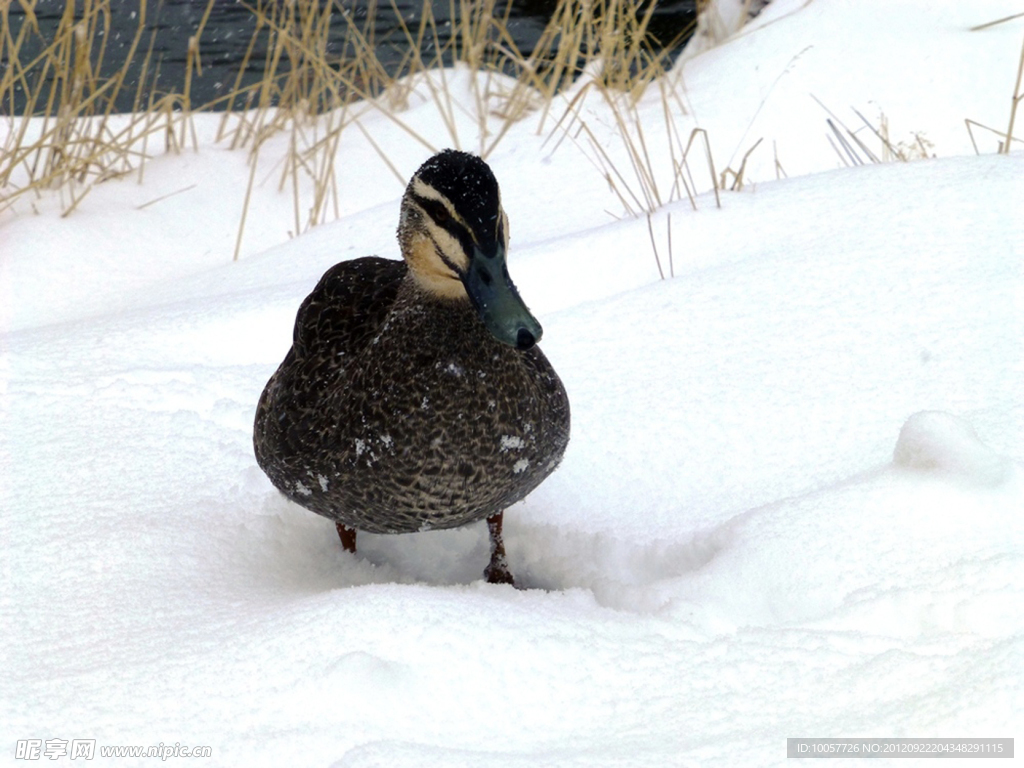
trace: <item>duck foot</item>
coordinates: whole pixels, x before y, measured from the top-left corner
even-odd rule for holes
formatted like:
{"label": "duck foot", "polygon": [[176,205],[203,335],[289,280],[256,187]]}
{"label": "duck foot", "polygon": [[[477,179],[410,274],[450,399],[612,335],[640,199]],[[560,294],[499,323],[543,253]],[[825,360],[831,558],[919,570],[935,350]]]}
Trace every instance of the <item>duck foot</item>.
{"label": "duck foot", "polygon": [[502,533],[503,512],[487,518],[487,522],[490,539],[490,548],[491,554],[489,564],[484,572],[484,576],[488,583],[497,584],[509,584],[514,586],[514,579],[508,568]]}
{"label": "duck foot", "polygon": [[357,530],[348,527],[337,521],[336,526],[344,551],[356,553],[356,538]]}

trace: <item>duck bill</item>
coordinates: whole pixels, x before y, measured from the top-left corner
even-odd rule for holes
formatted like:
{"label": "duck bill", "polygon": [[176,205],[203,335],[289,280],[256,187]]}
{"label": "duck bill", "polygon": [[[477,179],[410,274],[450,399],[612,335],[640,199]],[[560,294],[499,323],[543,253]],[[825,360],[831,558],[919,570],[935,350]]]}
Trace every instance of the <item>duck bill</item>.
{"label": "duck bill", "polygon": [[462,279],[468,295],[481,320],[493,336],[500,341],[521,350],[528,349],[541,339],[542,331],[541,325],[532,315],[521,298],[507,271],[504,246],[496,243],[490,253],[475,245],[468,270]]}

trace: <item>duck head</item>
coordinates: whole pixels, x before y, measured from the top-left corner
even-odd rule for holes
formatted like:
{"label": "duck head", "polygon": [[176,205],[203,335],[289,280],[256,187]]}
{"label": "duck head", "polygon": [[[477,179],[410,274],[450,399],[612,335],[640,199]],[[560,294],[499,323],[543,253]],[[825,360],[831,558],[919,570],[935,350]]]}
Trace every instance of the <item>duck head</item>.
{"label": "duck head", "polygon": [[508,218],[502,209],[498,184],[488,165],[476,155],[453,150],[444,150],[426,161],[412,177],[402,201],[398,236],[403,255],[414,278],[423,290],[441,299],[470,302],[487,329],[499,341],[522,350],[528,349],[541,339],[542,328],[526,307],[508,273],[506,260],[509,238]]}

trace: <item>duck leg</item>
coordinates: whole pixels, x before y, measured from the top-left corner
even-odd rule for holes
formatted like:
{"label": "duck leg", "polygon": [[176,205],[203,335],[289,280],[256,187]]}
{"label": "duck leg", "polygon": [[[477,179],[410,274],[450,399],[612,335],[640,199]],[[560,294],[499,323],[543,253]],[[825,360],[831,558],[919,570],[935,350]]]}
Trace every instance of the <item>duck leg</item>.
{"label": "duck leg", "polygon": [[337,521],[336,526],[344,551],[356,553],[356,538],[357,530],[348,527]]}
{"label": "duck leg", "polygon": [[490,540],[490,562],[484,572],[484,576],[489,583],[514,584],[513,577],[508,568],[502,533],[503,511],[487,518],[487,522]]}

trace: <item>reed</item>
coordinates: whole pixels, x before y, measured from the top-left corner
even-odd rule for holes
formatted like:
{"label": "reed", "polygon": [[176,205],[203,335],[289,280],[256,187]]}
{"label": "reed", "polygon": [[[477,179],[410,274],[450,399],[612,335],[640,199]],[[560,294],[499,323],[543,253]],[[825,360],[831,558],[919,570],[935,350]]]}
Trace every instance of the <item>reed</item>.
{"label": "reed", "polygon": [[[184,144],[191,114],[186,92],[153,98],[142,109],[139,100],[149,76],[150,52],[145,55],[135,99],[136,109],[128,116],[115,113],[115,104],[124,87],[129,68],[139,53],[145,27],[147,2],[141,0],[135,32],[124,64],[108,75],[102,75],[112,20],[110,0],[83,0],[79,5],[67,0],[54,34],[48,39],[41,33],[36,12],[36,0],[18,0],[26,18],[15,37],[11,32],[10,3],[0,3],[0,20],[4,32],[0,38],[0,59],[8,62],[0,79],[0,112],[7,115],[0,162],[0,213],[24,196],[50,189],[59,193],[63,215],[70,214],[96,184],[143,168],[147,155],[145,148],[150,135],[164,133],[166,147],[177,148]],[[17,115],[14,104],[17,92],[24,94],[25,108]],[[26,56],[33,42],[40,52]]]}
{"label": "reed", "polygon": [[[559,142],[570,132],[616,191],[627,215],[639,215],[685,196],[695,201],[687,157],[696,137],[710,155],[707,134],[694,134],[685,145],[675,124],[684,104],[666,80],[667,51],[676,41],[656,41],[649,30],[656,3],[619,0],[560,0],[534,51],[527,56],[518,49],[508,29],[509,3],[496,0],[449,0],[450,27],[440,24],[429,1],[416,21],[407,23],[392,0],[374,0],[364,21],[354,19],[340,0],[240,0],[254,18],[255,29],[230,92],[208,104],[194,104],[192,79],[203,75],[203,34],[215,0],[208,0],[196,33],[187,41],[185,78],[179,90],[161,93],[153,88],[160,67],[153,54],[154,34],[146,35],[146,18],[155,6],[139,0],[135,31],[125,63],[108,74],[104,64],[112,17],[111,0],[65,0],[57,31],[45,40],[35,13],[41,0],[0,1],[0,58],[9,63],[0,76],[0,105],[7,116],[0,160],[0,213],[25,197],[56,189],[64,215],[70,214],[97,183],[134,172],[142,182],[147,159],[157,152],[179,152],[198,145],[192,116],[205,111],[223,110],[216,140],[247,154],[251,166],[240,217],[234,257],[240,253],[253,186],[266,175],[257,168],[273,167],[278,185],[292,200],[295,234],[339,215],[338,194],[346,170],[335,161],[342,132],[354,124],[377,150],[400,184],[405,178],[357,119],[366,106],[382,113],[429,152],[439,149],[402,119],[412,90],[428,94],[445,126],[449,144],[488,156],[521,120],[535,114],[536,130]],[[387,1],[396,14],[408,53],[397,71],[389,71],[377,56],[378,33],[372,22],[379,3]],[[580,106],[594,95],[611,107],[624,152],[612,154],[595,141]],[[476,126],[472,136],[460,134],[458,111],[466,107],[452,91],[451,65],[469,73]],[[663,125],[642,125],[636,101],[655,82],[663,92]],[[653,166],[648,145],[652,140],[668,143],[674,160],[669,180]],[[126,89],[129,67],[141,61],[141,74],[134,88],[132,113],[116,115],[115,104]],[[345,30],[341,57],[329,53],[328,34],[340,16]],[[17,2],[27,19],[14,34],[9,16],[10,2]],[[268,140],[286,136],[286,157],[269,157]],[[259,82],[243,86],[245,72],[260,70]],[[15,94],[25,93],[25,108],[15,115]],[[421,53],[425,39],[433,43],[429,60]],[[586,82],[566,99],[567,87]]]}

